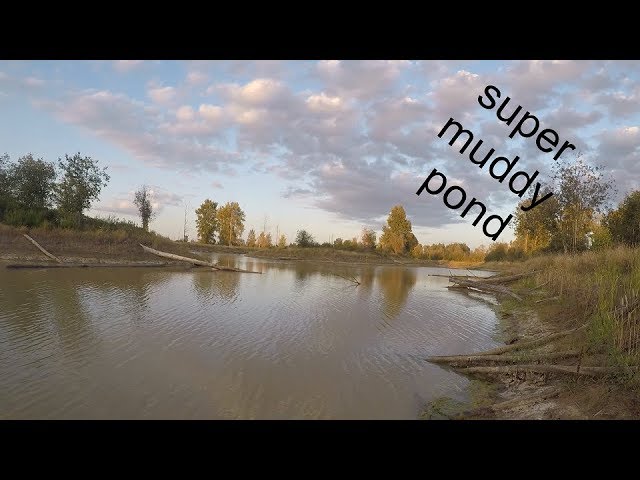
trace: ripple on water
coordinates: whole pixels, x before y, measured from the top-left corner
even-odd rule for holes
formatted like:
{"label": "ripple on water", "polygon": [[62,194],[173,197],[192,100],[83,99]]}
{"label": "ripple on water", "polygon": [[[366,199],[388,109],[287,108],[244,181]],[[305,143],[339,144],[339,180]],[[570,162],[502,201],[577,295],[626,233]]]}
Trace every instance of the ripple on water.
{"label": "ripple on water", "polygon": [[[228,265],[264,271],[263,276],[198,270],[186,272],[139,269],[72,269],[33,271],[0,271],[0,323],[0,409],[4,418],[416,418],[420,402],[446,394],[458,395],[465,387],[467,379],[425,362],[424,356],[472,351],[494,346],[495,314],[485,302],[446,290],[446,279],[427,276],[438,269],[269,262],[232,256]],[[335,274],[358,277],[362,283],[357,287]]]}

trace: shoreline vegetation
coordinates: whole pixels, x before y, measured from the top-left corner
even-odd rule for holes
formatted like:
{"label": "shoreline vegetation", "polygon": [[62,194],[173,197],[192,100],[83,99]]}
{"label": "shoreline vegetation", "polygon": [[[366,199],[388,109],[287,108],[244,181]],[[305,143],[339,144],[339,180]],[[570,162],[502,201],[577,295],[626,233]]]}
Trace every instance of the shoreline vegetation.
{"label": "shoreline vegetation", "polygon": [[[620,246],[604,251],[539,256],[522,262],[503,263],[487,262],[483,268],[501,270],[490,284],[495,284],[499,278],[514,278],[502,284],[521,299],[516,299],[507,292],[495,293],[499,302],[494,307],[499,318],[500,336],[506,346],[485,352],[463,352],[449,357],[431,357],[427,361],[466,375],[471,379],[471,398],[468,404],[441,397],[428,404],[422,414],[425,419],[637,419],[640,415],[640,333],[637,320],[640,309],[640,249]],[[467,287],[456,289],[463,294],[469,291]]]}
{"label": "shoreline vegetation", "polygon": [[161,260],[156,256],[145,251],[140,247],[141,243],[157,250],[205,261],[206,253],[218,253],[239,254],[254,258],[288,261],[305,261],[335,263],[424,266],[451,268],[477,268],[483,262],[465,261],[417,259],[375,251],[350,251],[335,249],[331,247],[304,247],[288,246],[283,249],[275,248],[267,249],[174,241],[162,236],[125,223],[103,220],[103,225],[93,230],[81,230],[45,227],[27,228],[0,224],[0,262],[35,262],[46,265],[56,263],[41,252],[22,235],[29,235],[55,256],[60,257],[65,263],[96,264],[164,265],[172,266],[186,263],[174,260]]}

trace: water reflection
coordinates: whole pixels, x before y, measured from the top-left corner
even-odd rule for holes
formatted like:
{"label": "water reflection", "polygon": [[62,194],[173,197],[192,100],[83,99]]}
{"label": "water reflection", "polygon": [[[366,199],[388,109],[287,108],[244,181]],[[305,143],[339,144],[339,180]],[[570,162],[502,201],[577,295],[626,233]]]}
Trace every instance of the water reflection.
{"label": "water reflection", "polygon": [[239,286],[243,275],[235,272],[219,271],[213,271],[206,269],[198,269],[192,273],[192,284],[195,292],[200,301],[212,301],[217,298],[221,298],[227,302],[232,301],[236,298]]}
{"label": "water reflection", "polygon": [[377,282],[382,293],[384,314],[389,318],[394,318],[399,315],[406,303],[409,293],[416,283],[417,278],[415,269],[411,268],[391,267],[382,267],[377,276]]}
{"label": "water reflection", "polygon": [[[425,400],[465,390],[466,378],[420,360],[430,354],[444,354],[485,349],[497,345],[491,337],[496,318],[491,308],[473,298],[449,293],[444,278],[427,276],[441,271],[426,268],[273,261],[224,254],[215,260],[224,265],[264,272],[260,275],[199,269],[72,269],[21,271],[0,270],[0,418],[416,418],[421,408],[416,399]],[[361,284],[357,285],[347,280],[355,276]]]}

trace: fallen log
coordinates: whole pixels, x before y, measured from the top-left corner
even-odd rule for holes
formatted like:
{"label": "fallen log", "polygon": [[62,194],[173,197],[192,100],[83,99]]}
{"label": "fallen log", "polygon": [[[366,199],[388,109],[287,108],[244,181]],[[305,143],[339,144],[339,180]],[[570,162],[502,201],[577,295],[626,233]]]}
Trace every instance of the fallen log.
{"label": "fallen log", "polygon": [[348,277],[332,272],[330,272],[334,275],[349,281],[355,283],[356,286],[360,285],[360,281],[359,281],[354,277]]}
{"label": "fallen log", "polygon": [[469,279],[473,278],[477,279],[478,278],[483,278],[481,277],[466,275],[461,275],[441,274],[428,274],[427,276],[441,277],[459,279]]}
{"label": "fallen log", "polygon": [[24,237],[28,240],[34,245],[43,253],[48,257],[54,260],[59,263],[64,263],[59,258],[50,253],[46,250],[32,238],[28,235],[27,234],[23,234]]}
{"label": "fallen log", "polygon": [[6,268],[11,269],[24,269],[55,268],[93,268],[97,267],[110,268],[141,268],[164,267],[172,265],[167,263],[147,264],[107,263],[74,263],[52,264],[54,263],[44,264],[40,264],[10,264],[6,265]]}
{"label": "fallen log", "polygon": [[251,273],[262,274],[262,272],[257,271],[253,271],[230,267],[222,266],[217,264],[211,268],[215,269],[213,270],[226,271],[244,273]]}
{"label": "fallen log", "polygon": [[211,267],[213,270],[230,271],[246,273],[256,273],[260,274],[263,272],[258,272],[217,265],[206,261],[182,256],[165,252],[159,251],[149,247],[139,244],[146,252],[165,258],[168,258],[174,260],[186,262],[196,265]]}
{"label": "fallen log", "polygon": [[534,355],[516,356],[494,355],[466,355],[444,356],[436,356],[428,357],[426,360],[432,363],[443,364],[448,364],[452,366],[464,366],[488,363],[516,363],[533,362],[568,358],[573,357],[577,357],[581,355],[581,350],[570,350],[570,351],[546,353]]}
{"label": "fallen log", "polygon": [[[524,364],[526,365],[504,366],[481,366],[464,368],[461,372],[473,374],[501,374],[534,373],[556,373],[577,376],[583,376],[594,377],[621,372],[622,370],[616,367],[587,367],[583,366],[578,370],[577,366],[556,365],[546,364]],[[639,367],[627,367],[637,371]]]}
{"label": "fallen log", "polygon": [[534,302],[535,303],[537,304],[540,303],[547,301],[551,301],[560,299],[560,297],[558,296],[553,296],[555,297],[550,297],[541,299]]}
{"label": "fallen log", "polygon": [[499,355],[503,353],[519,350],[533,348],[544,345],[558,339],[577,332],[587,327],[587,324],[586,324],[576,328],[556,333],[540,338],[527,341],[518,342],[510,345],[508,345],[477,353],[473,355]]}
{"label": "fallen log", "polygon": [[186,262],[196,265],[206,266],[208,267],[217,268],[213,263],[202,260],[196,259],[191,258],[169,253],[159,251],[149,247],[139,244],[144,250],[144,251],[164,258],[168,258],[174,260]]}
{"label": "fallen log", "polygon": [[535,271],[522,273],[506,276],[479,277],[473,277],[484,283],[497,284],[502,283],[506,283],[521,279],[535,274]]}
{"label": "fallen log", "polygon": [[450,280],[459,287],[470,288],[491,293],[496,293],[505,294],[510,296],[520,301],[522,301],[521,297],[506,287],[499,285],[487,284],[486,282],[457,279]]}

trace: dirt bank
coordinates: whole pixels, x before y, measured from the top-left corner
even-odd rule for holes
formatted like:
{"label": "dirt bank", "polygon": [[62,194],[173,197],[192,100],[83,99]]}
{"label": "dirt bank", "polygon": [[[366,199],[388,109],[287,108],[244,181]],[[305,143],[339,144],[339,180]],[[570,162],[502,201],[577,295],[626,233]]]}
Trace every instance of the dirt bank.
{"label": "dirt bank", "polygon": [[[559,332],[571,331],[572,333],[534,348],[509,351],[510,362],[499,361],[493,363],[474,356],[470,361],[481,360],[478,364],[466,364],[462,360],[456,365],[441,365],[471,378],[470,402],[465,404],[445,398],[439,398],[427,405],[421,417],[428,419],[444,418],[457,419],[640,419],[640,400],[638,396],[637,375],[630,373],[631,369],[614,365],[611,352],[599,347],[600,341],[594,339],[593,327],[586,312],[574,308],[569,310],[561,297],[543,286],[546,277],[544,273],[511,284],[510,288],[522,297],[522,302],[505,296],[494,307],[499,319],[498,337],[507,345],[520,345],[534,339],[542,339]],[[613,370],[610,374],[594,377],[545,371],[545,365],[569,367],[569,371],[587,371],[589,367],[605,367]],[[475,352],[460,352],[461,355],[470,355]],[[486,365],[491,367],[474,368],[478,365]],[[513,272],[513,267],[504,269]],[[494,355],[497,360],[505,359]]]}
{"label": "dirt bank", "polygon": [[148,232],[119,230],[111,231],[81,231],[61,229],[35,229],[17,228],[0,224],[0,262],[5,264],[30,263],[55,263],[24,237],[22,233],[26,233],[46,249],[65,263],[92,264],[106,264],[157,265],[161,264],[184,265],[183,262],[166,261],[143,251],[139,244],[145,244],[161,250],[181,255],[194,256],[185,245]]}

